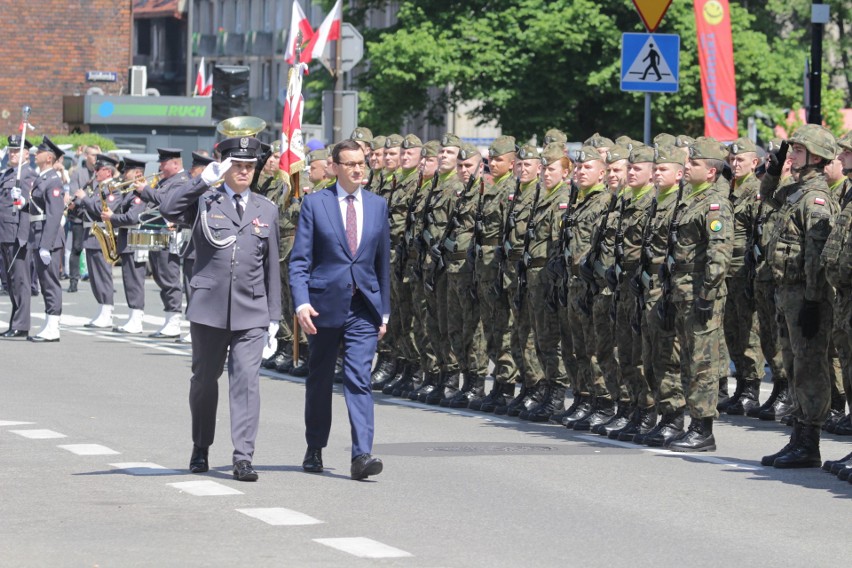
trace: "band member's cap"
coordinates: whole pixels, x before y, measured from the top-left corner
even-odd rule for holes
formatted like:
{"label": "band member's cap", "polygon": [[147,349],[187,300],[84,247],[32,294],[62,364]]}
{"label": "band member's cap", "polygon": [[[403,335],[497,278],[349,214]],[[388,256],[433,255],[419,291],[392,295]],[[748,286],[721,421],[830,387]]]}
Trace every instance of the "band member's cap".
{"label": "band member's cap", "polygon": [[[21,144],[21,135],[10,135],[7,140],[9,149],[14,150],[20,148]],[[28,140],[24,140],[24,148],[29,149],[34,145]]]}
{"label": "band member's cap", "polygon": [[146,166],[146,163],[142,161],[129,158],[124,158],[124,172],[134,169],[140,169],[144,170]]}
{"label": "band member's cap", "polygon": [[181,159],[182,150],[174,148],[157,148],[158,158],[158,162],[163,162],[172,159]]}
{"label": "band member's cap", "polygon": [[257,138],[251,137],[236,137],[226,139],[220,142],[217,149],[221,154],[223,160],[230,158],[234,161],[253,162],[257,160],[258,156],[261,152],[261,143]]}
{"label": "band member's cap", "polygon": [[200,167],[205,167],[209,164],[215,161],[213,158],[199,154],[195,152],[191,152],[192,160],[191,168]]}
{"label": "band member's cap", "polygon": [[37,152],[47,151],[53,153],[57,159],[64,155],[64,152],[53,142],[46,136],[44,136],[41,144],[37,148]]}

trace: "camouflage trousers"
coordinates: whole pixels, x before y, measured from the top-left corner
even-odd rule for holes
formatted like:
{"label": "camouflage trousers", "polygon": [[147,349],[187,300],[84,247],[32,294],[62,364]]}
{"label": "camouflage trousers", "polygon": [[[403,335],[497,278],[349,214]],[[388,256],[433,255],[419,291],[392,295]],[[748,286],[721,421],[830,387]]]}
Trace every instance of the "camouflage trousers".
{"label": "camouflage trousers", "polygon": [[618,394],[618,366],[614,351],[614,344],[609,317],[610,296],[596,295],[592,302],[592,316],[585,314],[579,306],[577,300],[586,294],[586,287],[578,280],[570,289],[568,297],[568,324],[571,330],[578,375],[579,394],[588,393],[598,398],[611,399]]}
{"label": "camouflage trousers", "polygon": [[479,312],[487,357],[494,363],[493,375],[495,380],[506,383],[514,383],[518,377],[518,370],[511,353],[511,333],[510,329],[511,315],[508,297],[505,290],[497,295],[494,286],[499,272],[495,267],[479,265],[476,274],[479,303]]}
{"label": "camouflage trousers", "polygon": [[798,323],[799,314],[804,304],[804,287],[795,285],[781,285],[776,288],[776,305],[786,321],[786,330],[793,359],[793,370],[790,380],[799,409],[799,416],[805,425],[821,426],[825,420],[830,409],[831,384],[828,355],[832,324],[832,302],[827,299],[820,302],[819,317],[819,328],[816,335],[809,339],[805,338]]}
{"label": "camouflage trousers", "polygon": [[438,362],[435,345],[431,339],[429,332],[429,318],[432,317],[429,312],[425,289],[421,281],[412,275],[408,282],[411,291],[412,309],[414,319],[412,332],[417,348],[421,370],[425,372],[438,372]]}
{"label": "camouflage trousers", "polygon": [[747,297],[745,292],[748,282],[746,278],[732,277],[726,279],[727,293],[724,311],[723,324],[725,343],[736,368],[736,376],[738,380],[752,380],[757,379],[763,374],[758,372],[760,357],[758,353],[759,339],[757,332],[755,314],[755,302]]}
{"label": "camouflage trousers", "polygon": [[674,340],[666,340],[663,333],[659,334],[655,354],[654,372],[660,379],[658,410],[663,414],[670,414],[686,406],[693,420],[719,417],[716,408],[718,397],[718,380],[721,345],[724,341],[722,325],[725,300],[724,295],[714,301],[711,319],[704,326],[697,321],[692,301],[679,301],[672,303],[675,314]]}
{"label": "camouflage trousers", "polygon": [[655,301],[647,300],[641,315],[642,368],[645,380],[648,386],[648,395],[644,396],[640,395],[639,401],[651,399],[651,406],[656,405],[659,414],[669,413],[678,408],[683,407],[685,403],[682,399],[678,401],[665,400],[660,398],[660,380],[655,370],[655,363],[658,357],[657,350],[662,346],[666,346],[677,341],[674,330],[669,331],[663,330],[660,326],[660,321],[654,309]]}
{"label": "camouflage trousers", "polygon": [[528,312],[531,303],[525,299],[522,303],[520,309],[515,305],[514,299],[518,291],[518,279],[513,260],[508,263],[507,276],[511,284],[506,287],[506,291],[511,310],[512,320],[510,348],[511,353],[519,372],[519,378],[527,386],[533,386],[544,378],[544,373],[539,360],[536,355],[533,336],[530,324],[530,317]]}
{"label": "camouflage trousers", "polygon": [[[443,371],[450,373],[458,373],[458,364],[452,351],[449,339],[447,303],[448,287],[448,277],[446,271],[435,278],[434,291],[425,290],[426,310],[426,329],[433,347],[438,367]],[[427,265],[423,272],[430,275],[431,265]]]}
{"label": "camouflage trousers", "polygon": [[653,407],[654,400],[643,371],[643,344],[641,335],[634,332],[631,323],[636,317],[636,298],[630,291],[629,281],[626,279],[620,286],[618,300],[615,304],[615,314],[616,318],[613,324],[622,386],[621,390],[627,397],[618,401],[645,409]]}
{"label": "camouflage trousers", "polygon": [[550,290],[551,279],[545,268],[530,268],[528,272],[528,294],[526,302],[529,306],[530,325],[532,329],[536,354],[540,362],[545,379],[562,386],[568,386],[568,381],[563,361],[560,355],[560,330],[558,312],[548,309],[546,299],[547,295]]}
{"label": "camouflage trousers", "polygon": [[758,322],[758,334],[763,358],[768,364],[774,380],[787,380],[788,376],[787,370],[792,366],[792,359],[785,362],[780,344],[779,331],[775,301],[775,285],[773,281],[754,281],[754,300]]}
{"label": "camouflage trousers", "polygon": [[832,343],[838,358],[834,361],[835,389],[852,405],[852,359],[852,336],[850,336],[850,317],[852,317],[852,299],[848,292],[837,291],[833,303],[833,320]]}
{"label": "camouflage trousers", "polygon": [[567,306],[558,305],[557,311],[560,337],[560,349],[562,361],[574,396],[585,395],[591,394],[589,387],[591,380],[590,375],[582,377],[574,347],[573,337],[569,315],[570,305],[570,297]]}
{"label": "camouflage trousers", "polygon": [[[471,271],[464,270],[447,272],[447,293],[448,337],[451,349],[461,371],[480,377],[485,377],[488,373],[488,363],[485,353],[484,339],[480,323],[479,305],[473,298],[472,294],[473,284],[473,275]],[[461,261],[450,261],[454,263]]]}
{"label": "camouflage trousers", "polygon": [[415,309],[412,294],[412,284],[408,281],[400,281],[392,268],[391,275],[391,296],[392,314],[388,326],[388,331],[392,345],[392,352],[395,357],[410,363],[419,361],[420,356],[416,346],[415,331],[418,326],[419,317],[415,318]]}

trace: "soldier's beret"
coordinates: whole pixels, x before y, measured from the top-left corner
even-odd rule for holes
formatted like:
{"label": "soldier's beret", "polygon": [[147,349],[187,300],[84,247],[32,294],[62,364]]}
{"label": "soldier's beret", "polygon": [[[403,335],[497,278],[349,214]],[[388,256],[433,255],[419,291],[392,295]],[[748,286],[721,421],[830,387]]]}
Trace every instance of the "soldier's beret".
{"label": "soldier's beret", "polygon": [[401,146],[403,149],[418,148],[422,148],[423,144],[420,138],[413,134],[407,134],[403,140]]}
{"label": "soldier's beret", "polygon": [[655,155],[654,148],[648,146],[642,145],[633,148],[630,152],[628,160],[631,164],[646,163],[655,163]]}
{"label": "soldier's beret", "polygon": [[329,153],[324,149],[318,149],[312,151],[307,154],[306,158],[306,162],[309,166],[313,161],[321,160],[323,161],[327,160]]}
{"label": "soldier's beret", "polygon": [[175,148],[157,148],[158,158],[158,162],[163,162],[172,159],[181,159],[182,150]]}
{"label": "soldier's beret", "polygon": [[653,141],[655,145],[664,146],[676,146],[677,139],[674,135],[667,133],[661,133],[654,137]]}
{"label": "soldier's beret", "polygon": [[391,134],[386,138],[385,142],[384,147],[387,148],[401,147],[403,141],[403,137],[398,134]]}
{"label": "soldier's beret", "polygon": [[421,152],[421,157],[437,157],[439,150],[441,146],[440,141],[436,140],[431,140],[423,145]]}
{"label": "soldier's beret", "polygon": [[545,132],[544,140],[544,144],[547,145],[553,143],[566,144],[568,140],[566,134],[560,130],[553,128]]}
{"label": "soldier's beret", "polygon": [[261,143],[257,138],[251,137],[233,137],[220,141],[217,148],[221,155],[223,160],[229,158],[236,161],[245,161],[247,162],[256,161],[261,151]]}
{"label": "soldier's beret", "polygon": [[356,127],[349,138],[353,140],[370,144],[373,139],[373,135],[370,129],[366,127]]}
{"label": "soldier's beret", "polygon": [[[7,140],[9,149],[19,149],[21,145],[21,135],[10,135]],[[28,140],[24,140],[24,148],[29,149],[34,145]]]}
{"label": "soldier's beret", "polygon": [[727,149],[714,138],[709,137],[696,140],[689,148],[689,155],[690,159],[711,159],[725,161],[727,154]]}
{"label": "soldier's beret", "polygon": [[372,150],[376,150],[384,147],[387,137],[380,135],[373,137],[369,144]]}
{"label": "soldier's beret", "polygon": [[461,147],[462,142],[459,137],[452,133],[446,133],[441,140],[441,147]]}
{"label": "soldier's beret", "polygon": [[554,142],[547,144],[541,153],[541,157],[542,165],[546,166],[556,162],[566,157],[565,155],[563,142]]}
{"label": "soldier's beret", "polygon": [[628,136],[624,135],[615,138],[615,145],[619,145],[631,149],[642,144]]}
{"label": "soldier's beret", "polygon": [[745,137],[740,137],[728,146],[729,154],[736,155],[746,153],[757,153],[757,145],[749,139]]}
{"label": "soldier's beret", "polygon": [[602,162],[604,161],[600,154],[595,147],[589,145],[585,145],[577,151],[576,155],[578,163],[583,163],[596,160]]}
{"label": "soldier's beret", "polygon": [[463,142],[459,152],[458,156],[460,160],[466,160],[471,158],[475,156],[481,156],[478,148],[474,145],[467,142]]}
{"label": "soldier's beret", "polygon": [[518,158],[522,160],[535,159],[540,160],[541,158],[540,152],[538,150],[535,146],[529,144],[525,144],[519,149],[518,154]]}
{"label": "soldier's beret", "polygon": [[605,159],[605,163],[612,164],[621,160],[627,160],[630,155],[630,150],[628,147],[617,144],[607,150]]}
{"label": "soldier's beret", "polygon": [[584,140],[583,146],[589,146],[594,148],[607,147],[611,147],[616,144],[610,139],[602,136],[598,133],[595,133],[585,141]]}
{"label": "soldier's beret", "polygon": [[505,135],[499,137],[494,140],[489,148],[489,157],[494,157],[514,152],[516,151],[515,138],[511,136]]}
{"label": "soldier's beret", "polygon": [[695,140],[695,139],[689,136],[685,135],[678,135],[676,138],[675,147],[686,148],[690,146]]}
{"label": "soldier's beret", "polygon": [[678,148],[672,145],[667,145],[657,144],[654,148],[654,164],[675,163],[682,166],[685,165],[685,158],[683,152]]}

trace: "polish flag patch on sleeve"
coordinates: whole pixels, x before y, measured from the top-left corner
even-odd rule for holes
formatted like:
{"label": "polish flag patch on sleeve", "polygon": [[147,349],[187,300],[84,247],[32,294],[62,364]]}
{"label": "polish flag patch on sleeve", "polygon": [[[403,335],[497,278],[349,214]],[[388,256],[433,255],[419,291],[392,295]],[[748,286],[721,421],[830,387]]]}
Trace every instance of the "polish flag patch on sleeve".
{"label": "polish flag patch on sleeve", "polygon": [[59,197],[61,192],[61,189],[57,188],[52,191],[53,197]]}
{"label": "polish flag patch on sleeve", "polygon": [[716,211],[720,210],[720,204],[716,203],[711,203],[709,207],[709,210],[712,211]]}
{"label": "polish flag patch on sleeve", "polygon": [[814,204],[819,205],[825,205],[825,200],[822,198],[817,197],[817,198],[814,199]]}
{"label": "polish flag patch on sleeve", "polygon": [[568,208],[568,203],[559,203],[558,206],[559,210],[564,210]]}
{"label": "polish flag patch on sleeve", "polygon": [[142,203],[142,201],[140,197],[135,197],[133,201],[133,204],[138,205]]}
{"label": "polish flag patch on sleeve", "polygon": [[515,200],[514,199],[514,194],[509,194],[508,196],[508,200],[511,201]]}

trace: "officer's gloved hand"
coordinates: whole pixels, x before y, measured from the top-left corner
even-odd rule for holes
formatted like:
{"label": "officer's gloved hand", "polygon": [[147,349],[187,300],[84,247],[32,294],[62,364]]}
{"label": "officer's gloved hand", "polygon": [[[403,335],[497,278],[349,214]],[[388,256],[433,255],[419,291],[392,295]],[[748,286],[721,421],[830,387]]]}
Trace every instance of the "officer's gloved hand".
{"label": "officer's gloved hand", "polygon": [[783,165],[786,160],[789,146],[786,140],[781,142],[781,144],[778,150],[769,154],[769,164],[766,169],[767,173],[775,177],[780,177],[783,167]]}
{"label": "officer's gloved hand", "polygon": [[22,194],[22,189],[15,187],[10,190],[10,196],[14,205],[20,210],[26,203],[26,201]]}
{"label": "officer's gloved hand", "polygon": [[641,297],[644,291],[644,286],[641,274],[636,274],[630,279],[629,283],[629,287],[632,294],[637,297]]}
{"label": "officer's gloved hand", "polygon": [[231,158],[227,158],[221,162],[212,162],[206,166],[201,175],[202,181],[209,186],[220,180],[224,174],[226,172],[230,169],[232,162]]}
{"label": "officer's gloved hand", "polygon": [[583,258],[579,264],[579,275],[586,283],[591,284],[595,284],[595,274],[593,266],[587,257],[583,257]]}
{"label": "officer's gloved hand", "polygon": [[278,342],[276,337],[279,329],[279,322],[270,322],[268,328],[268,334],[267,343],[264,347],[262,357],[263,359],[267,359],[273,355],[276,351]]}
{"label": "officer's gloved hand", "polygon": [[713,309],[713,302],[699,297],[694,301],[694,309],[697,322],[702,326],[706,326],[712,317]]}
{"label": "officer's gloved hand", "polygon": [[807,339],[815,337],[818,332],[820,323],[820,303],[815,301],[809,301],[805,300],[803,305],[799,312],[798,319],[798,324],[802,331],[803,337]]}
{"label": "officer's gloved hand", "polygon": [[49,265],[49,264],[51,260],[51,256],[50,251],[47,250],[42,248],[40,249],[39,250],[39,256],[41,260],[45,266]]}
{"label": "officer's gloved hand", "polygon": [[615,265],[608,267],[605,273],[605,279],[607,283],[609,289],[614,293],[618,287],[619,283],[618,278],[616,271]]}

